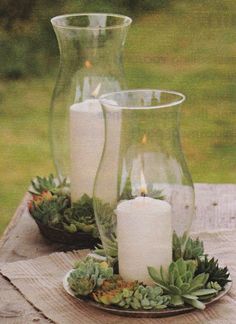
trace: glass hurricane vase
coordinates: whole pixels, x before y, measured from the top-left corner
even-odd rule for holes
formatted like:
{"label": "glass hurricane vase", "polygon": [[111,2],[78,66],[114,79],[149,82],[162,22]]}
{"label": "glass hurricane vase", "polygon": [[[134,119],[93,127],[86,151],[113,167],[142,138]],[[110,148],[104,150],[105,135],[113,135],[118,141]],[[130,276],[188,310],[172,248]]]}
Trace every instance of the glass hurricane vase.
{"label": "glass hurricane vase", "polygon": [[54,162],[59,179],[70,177],[72,201],[78,200],[85,193],[92,196],[95,175],[100,159],[104,142],[104,121],[101,107],[97,98],[104,93],[121,90],[124,86],[124,82],[122,62],[122,53],[128,28],[131,23],[131,19],[125,16],[112,14],[101,14],[91,13],[89,14],[73,14],[54,17],[51,21],[58,40],[60,52],[60,67],[57,80],[52,98],[50,117],[50,129],[51,145]]}
{"label": "glass hurricane vase", "polygon": [[187,167],[180,143],[179,128],[179,108],[185,99],[184,95],[173,91],[151,90],[131,90],[111,93],[101,96],[100,101],[103,108],[105,119],[105,144],[102,157],[96,178],[94,192],[94,206],[96,218],[101,238],[106,255],[113,260],[118,256],[119,266],[119,271],[123,278],[129,280],[138,280],[149,284],[147,266],[151,266],[167,268],[172,259],[172,236],[174,231],[179,235],[186,233],[190,228],[194,211],[194,190],[190,174]]}

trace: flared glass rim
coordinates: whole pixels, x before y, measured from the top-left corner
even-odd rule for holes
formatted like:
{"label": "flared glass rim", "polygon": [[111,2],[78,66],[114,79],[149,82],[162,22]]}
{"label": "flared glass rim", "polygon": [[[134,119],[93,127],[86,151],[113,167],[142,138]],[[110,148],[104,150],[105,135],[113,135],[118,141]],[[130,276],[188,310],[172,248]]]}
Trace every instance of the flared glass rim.
{"label": "flared glass rim", "polygon": [[[158,89],[132,89],[130,90],[126,90],[108,93],[101,95],[99,98],[100,103],[106,106],[108,106],[115,109],[124,109],[128,110],[128,109],[132,110],[151,109],[164,108],[171,107],[179,105],[185,101],[187,97],[183,94],[179,92],[170,90]],[[134,93],[142,93],[149,92],[158,92],[163,93],[170,94],[180,97],[177,100],[157,105],[147,105],[137,106],[126,104],[128,105],[120,105],[115,102],[113,104],[114,96],[115,96],[119,94]]]}
{"label": "flared glass rim", "polygon": [[[124,15],[108,13],[74,13],[72,14],[66,14],[53,17],[50,21],[54,27],[65,29],[69,29],[88,30],[106,30],[127,27],[132,23],[132,19],[129,17]],[[100,27],[87,27],[83,26],[69,25],[65,26],[58,23],[61,19],[65,19],[71,17],[81,17],[84,16],[104,16],[118,18],[122,18],[124,23],[111,26],[107,26],[103,27],[99,26]]]}

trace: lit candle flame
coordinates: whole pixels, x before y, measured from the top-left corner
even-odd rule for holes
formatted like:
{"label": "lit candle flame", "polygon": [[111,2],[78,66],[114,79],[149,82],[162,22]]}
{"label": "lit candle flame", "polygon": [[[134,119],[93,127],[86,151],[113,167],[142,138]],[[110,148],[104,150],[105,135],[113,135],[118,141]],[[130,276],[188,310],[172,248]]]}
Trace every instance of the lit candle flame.
{"label": "lit candle flame", "polygon": [[147,142],[147,135],[145,133],[144,135],[141,142],[142,144],[146,144]]}
{"label": "lit candle flame", "polygon": [[88,67],[88,69],[92,67],[92,63],[88,60],[86,60],[84,64],[87,69]]}
{"label": "lit candle flame", "polygon": [[100,82],[91,94],[95,99],[99,94],[101,86],[101,84]]}
{"label": "lit candle flame", "polygon": [[143,168],[141,171],[140,181],[141,183],[141,189],[140,187],[141,195],[142,196],[144,196],[145,197],[147,193],[147,187],[143,171]]}

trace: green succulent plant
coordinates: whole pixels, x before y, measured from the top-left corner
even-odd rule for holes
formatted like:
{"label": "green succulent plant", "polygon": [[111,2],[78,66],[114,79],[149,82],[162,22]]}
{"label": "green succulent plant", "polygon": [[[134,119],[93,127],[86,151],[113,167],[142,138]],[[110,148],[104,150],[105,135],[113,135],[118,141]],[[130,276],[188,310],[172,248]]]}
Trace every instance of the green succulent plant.
{"label": "green succulent plant", "polygon": [[197,264],[196,275],[203,273],[208,273],[209,277],[207,282],[216,282],[223,288],[226,284],[226,283],[231,281],[229,278],[230,275],[227,267],[223,268],[219,266],[218,261],[218,260],[214,258],[210,258],[206,255],[197,258]]}
{"label": "green succulent plant", "polygon": [[183,306],[184,304],[188,304],[196,308],[200,309],[204,309],[205,305],[199,300],[213,297],[218,292],[214,289],[205,287],[208,280],[209,274],[205,273],[202,273],[196,276],[195,277],[196,266],[196,262],[192,260],[185,261],[182,257],[176,261],[171,263],[166,274],[161,266],[160,271],[158,271],[152,267],[148,267],[148,271],[150,276],[156,284],[158,286],[162,288],[164,292],[171,297],[170,304],[174,306]]}
{"label": "green succulent plant", "polygon": [[76,203],[71,203],[68,184],[65,178],[59,185],[52,174],[46,178],[36,177],[36,179],[32,181],[32,190],[28,191],[33,195],[32,200],[29,206],[30,215],[39,222],[50,227],[63,230],[69,233],[75,233],[79,231],[91,234],[94,238],[98,238],[99,234],[95,219],[93,208],[93,199],[86,194],[84,194]]}
{"label": "green succulent plant", "polygon": [[104,203],[98,198],[94,198],[93,200],[94,204],[94,208],[96,212],[97,217],[99,221],[98,223],[100,232],[101,232],[102,239],[105,244],[104,245],[100,245],[95,249],[94,253],[104,256],[108,256],[112,264],[117,260],[118,254],[118,248],[116,236],[115,232],[116,224],[116,215],[114,212],[113,208],[108,203]]}
{"label": "green succulent plant", "polygon": [[92,258],[88,257],[86,259],[78,261],[75,266],[75,270],[71,272],[70,277],[69,275],[68,282],[70,287],[74,292],[76,296],[86,296],[90,294],[93,290],[98,288],[102,285],[104,280],[112,278],[113,274],[113,268],[109,267],[107,262],[103,261],[102,262],[96,261]]}
{"label": "green succulent plant", "polygon": [[51,174],[47,177],[41,177],[37,176],[34,180],[31,181],[31,188],[29,191],[30,193],[35,195],[39,195],[44,192],[47,191],[51,192],[53,194],[59,194],[57,193],[65,194],[69,194],[69,184],[66,179],[67,178],[62,179],[62,181],[58,182],[53,175],[54,174]]}
{"label": "green succulent plant", "polygon": [[203,242],[199,240],[199,238],[195,239],[195,240],[189,237],[188,236],[187,232],[185,232],[182,236],[178,236],[175,231],[173,234],[172,244],[173,250],[173,260],[175,261],[179,259],[179,258],[183,258],[184,260],[188,260],[195,259],[200,256],[204,255],[204,247]]}
{"label": "green succulent plant", "polygon": [[165,200],[165,195],[164,195],[162,190],[158,190],[148,187],[148,195],[153,198],[156,199],[161,200]]}
{"label": "green succulent plant", "polygon": [[218,292],[222,290],[222,288],[218,283],[217,281],[213,282],[214,281],[209,281],[211,282],[208,282],[206,287],[210,289],[211,289],[211,288],[216,290]]}
{"label": "green succulent plant", "polygon": [[84,194],[78,201],[72,204],[71,208],[67,209],[64,214],[64,220],[67,224],[71,225],[72,223],[75,227],[77,232],[78,230],[88,233],[91,233],[93,237],[99,237],[99,234],[98,229],[96,225],[93,207],[93,199],[86,194]]}
{"label": "green succulent plant", "polygon": [[163,290],[159,287],[154,287],[139,285],[136,290],[135,290],[133,295],[131,307],[134,309],[147,309],[145,310],[151,309],[155,309],[160,310],[166,308],[169,304],[170,300],[170,296],[166,295],[163,295]]}
{"label": "green succulent plant", "polygon": [[87,233],[91,233],[94,238],[99,237],[99,235],[94,216],[93,214],[83,214],[84,206],[84,200],[84,196],[81,198],[82,202],[82,209],[79,202],[75,204],[71,208],[70,198],[66,195],[54,195],[49,199],[43,199],[43,197],[41,201],[33,201],[30,209],[30,213],[34,219],[42,223],[51,227],[64,230],[70,233],[74,233],[78,231],[82,231]]}
{"label": "green succulent plant", "polygon": [[44,224],[46,224],[53,227],[58,227],[58,225],[63,223],[63,215],[65,211],[69,208],[70,204],[70,199],[66,196],[52,196],[51,199],[42,199],[40,202],[36,201],[32,201],[32,205],[30,209],[30,213],[32,217]]}
{"label": "green succulent plant", "polygon": [[127,177],[125,185],[122,193],[120,197],[120,200],[127,200],[132,199],[135,197],[132,194],[132,186],[130,177]]}
{"label": "green succulent plant", "polygon": [[[113,234],[111,234],[110,237],[110,239],[107,239],[107,245],[106,243],[107,249],[107,253],[109,257],[113,258],[117,258],[118,256],[118,249],[116,236]],[[94,253],[104,257],[106,256],[106,252],[102,244],[98,244],[95,249],[94,252]]]}
{"label": "green succulent plant", "polygon": [[121,307],[126,309],[130,308],[135,310],[142,309],[146,310],[155,309],[160,310],[166,308],[170,301],[170,297],[163,295],[163,290],[159,287],[154,287],[146,286],[139,284],[136,281],[132,282],[126,282],[122,280],[118,275],[111,280],[105,281],[99,290],[95,291],[92,295],[95,300],[100,303],[107,305],[112,305]]}

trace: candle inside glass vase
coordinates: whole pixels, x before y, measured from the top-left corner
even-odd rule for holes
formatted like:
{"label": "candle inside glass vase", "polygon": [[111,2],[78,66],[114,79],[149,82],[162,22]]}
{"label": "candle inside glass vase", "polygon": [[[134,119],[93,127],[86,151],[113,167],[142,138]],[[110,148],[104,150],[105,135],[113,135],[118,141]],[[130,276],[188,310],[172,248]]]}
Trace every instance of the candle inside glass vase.
{"label": "candle inside glass vase", "polygon": [[[102,153],[105,136],[104,118],[101,106],[97,99],[90,99],[80,103],[76,103],[70,107],[70,142],[71,164],[71,171],[70,175],[71,185],[71,196],[72,202],[76,202],[85,194],[92,197],[94,181],[97,170]],[[118,169],[120,139],[121,117],[120,111],[117,111],[111,120],[109,126],[106,126],[112,135],[111,140],[109,159],[106,160],[110,167],[107,171],[107,179],[109,179],[109,185],[104,192],[106,199],[115,200],[117,195],[116,178],[110,169],[114,170]]]}
{"label": "candle inside glass vase", "polygon": [[73,202],[79,200],[84,193],[92,197],[93,186],[96,173],[101,156],[104,143],[104,120],[101,106],[98,100],[94,99],[90,99],[83,102],[74,104],[70,108],[70,143],[71,165],[70,179],[71,181],[71,197]]}
{"label": "candle inside glass vase", "polygon": [[[168,202],[158,199],[151,198],[146,196],[147,190],[145,185],[141,190],[141,196],[134,199],[121,201],[118,205],[116,210],[117,218],[118,259],[119,261],[119,272],[123,279],[129,281],[137,280],[152,286],[152,282],[148,274],[147,266],[152,266],[158,269],[163,265],[164,271],[168,267],[172,260],[172,235],[171,212],[171,207]],[[144,176],[142,171],[141,176],[141,182],[145,181]]]}
{"label": "candle inside glass vase", "polygon": [[[174,230],[180,237],[189,230],[194,212],[194,192],[191,177],[187,167],[181,147],[179,135],[179,109],[186,96],[174,91],[165,91],[156,89],[141,89],[115,92],[101,96],[100,101],[103,109],[105,121],[105,144],[94,187],[94,207],[96,220],[105,253],[109,260],[117,256],[117,243],[118,245],[119,271],[124,280],[136,280],[148,284],[152,283],[149,277],[147,267],[152,266],[159,270],[161,265],[166,270],[172,259],[172,234]],[[118,151],[117,168],[112,168],[110,162],[114,155],[114,140],[112,123],[117,112],[121,113],[120,141],[116,147]],[[116,194],[107,196],[108,189]],[[147,185],[143,191],[142,178]],[[110,181],[111,176],[116,181]]]}

